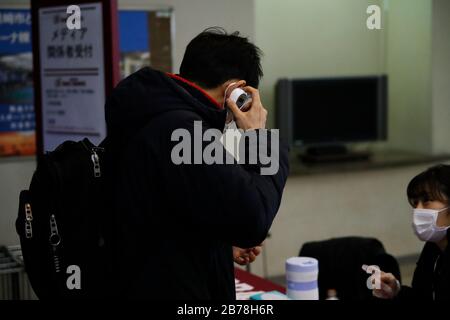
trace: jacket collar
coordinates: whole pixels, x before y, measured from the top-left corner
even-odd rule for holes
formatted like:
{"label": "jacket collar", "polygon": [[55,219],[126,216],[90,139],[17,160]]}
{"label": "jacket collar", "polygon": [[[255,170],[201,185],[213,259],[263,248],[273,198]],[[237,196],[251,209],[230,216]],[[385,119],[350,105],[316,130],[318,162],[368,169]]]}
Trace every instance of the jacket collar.
{"label": "jacket collar", "polygon": [[[209,103],[213,105],[219,109],[223,109],[223,106],[219,104],[216,100],[209,95],[206,91],[196,84],[184,78],[179,75],[170,73],[166,73],[169,77],[175,80],[181,85],[186,88],[191,88],[202,94],[205,99],[208,100]],[[187,90],[190,91],[192,90]]]}
{"label": "jacket collar", "polygon": [[208,121],[210,126],[222,131],[224,129],[227,112],[221,105],[204,90],[194,83],[178,75],[166,73],[166,79],[171,83],[173,88],[181,95],[183,99],[193,106],[194,110],[203,116]]}

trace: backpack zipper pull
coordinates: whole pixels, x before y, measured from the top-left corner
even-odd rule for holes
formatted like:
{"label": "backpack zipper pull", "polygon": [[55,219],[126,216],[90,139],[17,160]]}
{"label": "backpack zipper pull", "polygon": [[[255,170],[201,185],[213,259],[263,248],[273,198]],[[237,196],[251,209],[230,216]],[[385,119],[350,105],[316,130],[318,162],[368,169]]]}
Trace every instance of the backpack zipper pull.
{"label": "backpack zipper pull", "polygon": [[95,151],[96,150],[92,150],[91,161],[92,159],[94,170],[94,177],[98,178],[102,176],[101,175],[100,163],[98,155]]}
{"label": "backpack zipper pull", "polygon": [[33,234],[32,229],[32,223],[33,217],[32,213],[31,206],[29,203],[25,203],[25,220],[26,218],[25,225],[25,234],[27,239],[28,239],[32,238]]}
{"label": "backpack zipper pull", "polygon": [[58,274],[60,271],[60,262],[59,257],[57,253],[57,248],[61,241],[58,230],[56,222],[55,216],[52,214],[50,218],[50,236],[49,241],[52,247],[53,251],[53,256],[55,268],[55,270]]}
{"label": "backpack zipper pull", "polygon": [[97,178],[101,177],[101,173],[100,162],[99,157],[96,151],[97,150],[104,152],[104,148],[100,147],[92,147],[92,148],[87,145],[84,140],[80,142],[86,150],[91,153],[91,160],[93,164],[94,173],[94,177]]}

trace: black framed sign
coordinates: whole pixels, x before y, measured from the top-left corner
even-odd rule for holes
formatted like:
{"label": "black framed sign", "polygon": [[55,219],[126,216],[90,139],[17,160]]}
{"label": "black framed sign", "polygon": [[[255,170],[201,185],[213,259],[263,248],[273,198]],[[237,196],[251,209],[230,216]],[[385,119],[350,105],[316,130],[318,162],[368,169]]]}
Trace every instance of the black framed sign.
{"label": "black framed sign", "polygon": [[67,139],[77,141],[87,137],[95,144],[100,143],[106,135],[104,107],[106,97],[119,80],[119,63],[117,17],[117,0],[88,1],[45,0],[41,1],[32,1],[33,41],[33,61],[34,69],[37,154],[52,150]]}

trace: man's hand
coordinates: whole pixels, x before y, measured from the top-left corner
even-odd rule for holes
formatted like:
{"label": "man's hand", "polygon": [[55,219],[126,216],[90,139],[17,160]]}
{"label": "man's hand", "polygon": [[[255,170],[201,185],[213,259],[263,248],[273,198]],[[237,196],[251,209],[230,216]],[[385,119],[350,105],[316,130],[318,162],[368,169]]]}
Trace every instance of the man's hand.
{"label": "man's hand", "polygon": [[381,272],[380,277],[380,289],[374,289],[373,291],[373,295],[378,298],[385,299],[391,299],[395,298],[398,294],[400,290],[401,287],[399,282],[395,277],[393,274],[389,273]]}
{"label": "man's hand", "polygon": [[255,129],[261,129],[265,128],[267,117],[267,110],[263,106],[260,99],[259,91],[252,87],[249,86],[241,88],[252,96],[252,100],[250,106],[244,110],[240,110],[236,104],[229,97],[226,101],[228,107],[232,113],[234,117],[237,127],[244,130]]}
{"label": "man's hand", "polygon": [[233,247],[233,258],[236,263],[240,265],[246,265],[255,261],[256,257],[260,254],[262,250],[262,246],[258,246],[251,248],[247,249],[243,249],[238,247]]}

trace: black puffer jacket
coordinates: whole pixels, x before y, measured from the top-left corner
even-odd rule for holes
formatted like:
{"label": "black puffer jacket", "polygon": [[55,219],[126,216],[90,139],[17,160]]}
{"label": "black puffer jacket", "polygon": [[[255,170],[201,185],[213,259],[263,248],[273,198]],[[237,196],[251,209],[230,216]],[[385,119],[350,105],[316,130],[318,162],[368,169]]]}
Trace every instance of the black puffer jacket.
{"label": "black puffer jacket", "polygon": [[279,170],[277,174],[269,176],[260,175],[258,166],[206,164],[190,165],[186,164],[176,165],[171,161],[171,150],[178,142],[170,141],[174,129],[183,128],[194,134],[194,121],[202,121],[203,130],[210,128],[223,130],[226,112],[199,88],[178,77],[162,73],[148,68],[144,68],[125,79],[116,87],[106,104],[106,111],[108,134],[112,145],[113,179],[110,184],[113,193],[112,204],[118,244],[116,269],[118,295],[129,298],[172,299],[235,299],[232,246],[251,247],[260,244],[265,238],[278,210],[288,173],[287,147],[280,147]]}

